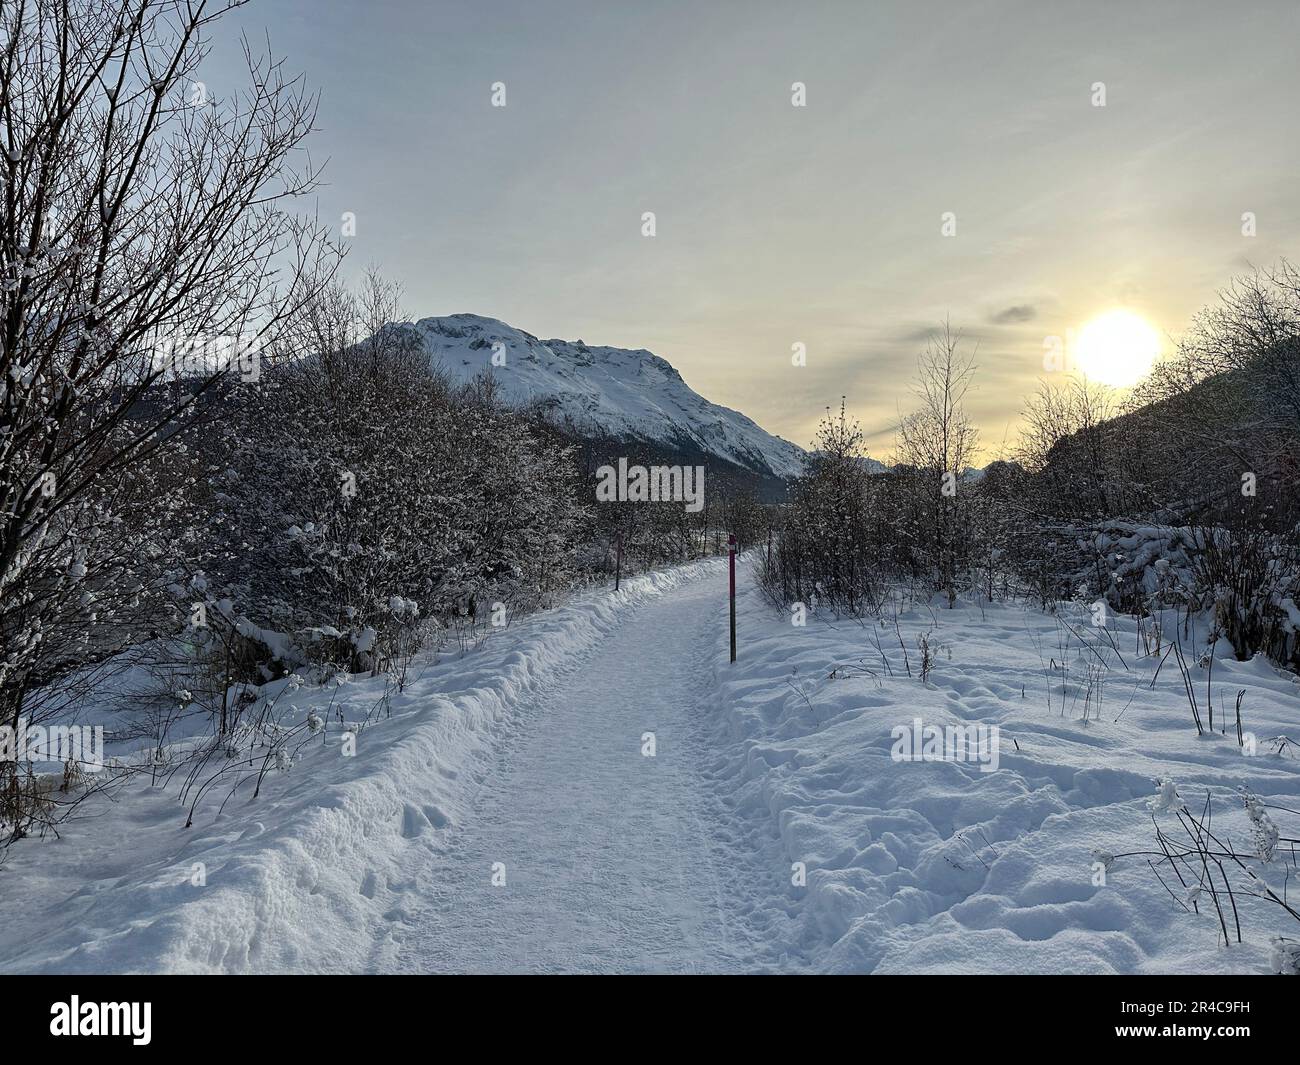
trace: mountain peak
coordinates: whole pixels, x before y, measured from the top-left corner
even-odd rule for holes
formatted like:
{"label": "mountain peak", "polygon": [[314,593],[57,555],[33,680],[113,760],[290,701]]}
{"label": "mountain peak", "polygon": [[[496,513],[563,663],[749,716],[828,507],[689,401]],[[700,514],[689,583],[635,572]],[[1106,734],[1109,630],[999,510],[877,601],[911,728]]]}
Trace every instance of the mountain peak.
{"label": "mountain peak", "polygon": [[544,340],[495,318],[460,312],[449,316],[423,318],[405,327],[414,330],[434,366],[439,367],[454,380],[465,381],[490,371],[501,395],[511,405],[537,404],[559,425],[581,433],[605,435],[672,447],[697,449],[754,471],[784,478],[800,473],[805,451],[794,444],[767,432],[742,413],[709,401],[690,388],[669,361],[647,350],[591,345],[582,340]]}

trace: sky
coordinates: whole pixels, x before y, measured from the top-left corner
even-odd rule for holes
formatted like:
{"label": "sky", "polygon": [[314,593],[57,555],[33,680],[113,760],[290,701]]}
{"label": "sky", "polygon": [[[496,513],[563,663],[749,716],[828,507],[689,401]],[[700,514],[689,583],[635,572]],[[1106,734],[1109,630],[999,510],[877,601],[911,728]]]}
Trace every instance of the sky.
{"label": "sky", "polygon": [[[257,0],[219,26],[201,76],[215,97],[240,85],[233,44],[241,30],[270,45],[322,95],[313,157],[328,160],[318,204],[322,218],[356,215],[347,268],[354,275],[371,264],[402,285],[411,318],[473,311],[538,335],[651,350],[669,360],[697,392],[806,447],[824,408],[844,397],[867,431],[871,453],[886,455],[927,333],[948,318],[974,351],[978,371],[968,403],[988,459],[1013,443],[1023,399],[1043,378],[1046,337],[1068,338],[1099,314],[1122,307],[1151,322],[1169,347],[1233,276],[1299,253],[1300,3],[1131,0],[1124,2],[664,2]],[[792,344],[805,345],[806,365],[792,365]],[[643,236],[643,213],[655,213],[655,236]],[[793,106],[793,83],[805,85],[805,106]],[[505,84],[505,107],[492,106],[496,82]],[[1244,213],[1254,214],[1254,235],[1243,234]]]}

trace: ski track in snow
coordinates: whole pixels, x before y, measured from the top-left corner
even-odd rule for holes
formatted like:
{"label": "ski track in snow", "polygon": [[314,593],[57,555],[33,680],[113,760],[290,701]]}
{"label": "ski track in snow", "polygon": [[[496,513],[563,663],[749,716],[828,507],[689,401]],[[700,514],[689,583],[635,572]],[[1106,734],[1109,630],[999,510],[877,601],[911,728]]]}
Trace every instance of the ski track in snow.
{"label": "ski track in snow", "polygon": [[[575,664],[547,685],[500,751],[473,804],[473,813],[416,879],[427,886],[427,902],[407,918],[411,927],[390,966],[407,972],[714,972],[754,968],[761,948],[746,926],[743,890],[771,879],[725,830],[724,816],[706,778],[702,716],[708,713],[712,655],[723,616],[724,574],[720,571],[632,611],[586,663]],[[654,733],[656,755],[642,754],[643,733]],[[504,864],[505,884],[493,884],[494,863]]]}

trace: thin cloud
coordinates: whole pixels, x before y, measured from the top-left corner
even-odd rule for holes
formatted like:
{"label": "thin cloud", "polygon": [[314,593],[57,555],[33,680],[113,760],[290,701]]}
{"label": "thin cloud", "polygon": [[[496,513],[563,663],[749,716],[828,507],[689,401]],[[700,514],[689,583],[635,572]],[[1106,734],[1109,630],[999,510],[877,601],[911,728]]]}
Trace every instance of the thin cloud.
{"label": "thin cloud", "polygon": [[1002,325],[1023,323],[1033,321],[1037,316],[1037,310],[1034,306],[1027,304],[1011,305],[991,316],[990,320],[993,324]]}

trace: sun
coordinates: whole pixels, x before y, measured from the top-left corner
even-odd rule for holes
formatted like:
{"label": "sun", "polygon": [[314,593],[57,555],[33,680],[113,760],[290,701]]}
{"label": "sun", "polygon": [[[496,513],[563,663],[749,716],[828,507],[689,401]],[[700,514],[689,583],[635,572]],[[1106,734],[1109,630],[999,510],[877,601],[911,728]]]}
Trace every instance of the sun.
{"label": "sun", "polygon": [[1150,371],[1161,351],[1161,338],[1156,329],[1137,313],[1116,308],[1091,319],[1079,332],[1073,346],[1074,365],[1086,378],[1117,388],[1132,387]]}

